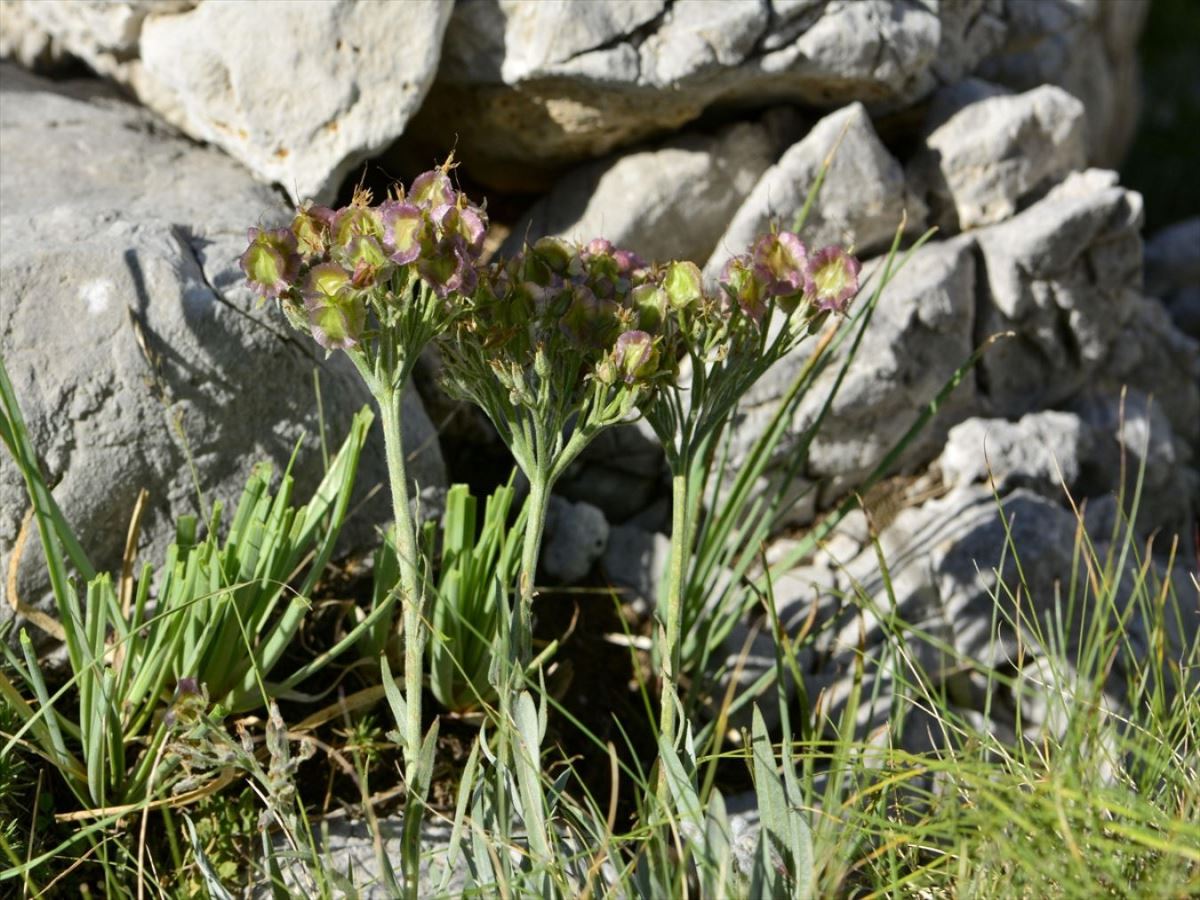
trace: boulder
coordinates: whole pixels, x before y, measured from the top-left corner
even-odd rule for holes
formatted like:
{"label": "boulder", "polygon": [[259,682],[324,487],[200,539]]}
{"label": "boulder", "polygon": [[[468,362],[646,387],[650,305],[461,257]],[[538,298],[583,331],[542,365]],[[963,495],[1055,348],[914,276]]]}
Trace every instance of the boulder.
{"label": "boulder", "polygon": [[1058,410],[1026,414],[1016,422],[1000,419],[971,418],[952,428],[936,465],[946,483],[955,486],[981,483],[993,486],[996,492],[1003,495],[1022,486],[1050,499],[1061,499],[1064,489],[1071,490],[1078,486],[1082,471],[1092,456],[1092,428],[1077,415]]}
{"label": "boulder", "polygon": [[982,268],[980,314],[975,332],[985,335],[1013,330],[1016,336],[993,347],[980,362],[978,380],[993,409],[1001,415],[1016,416],[1055,405],[1077,393],[1109,363],[1109,352],[1116,340],[1125,338],[1129,321],[1140,301],[1141,237],[1141,197],[1117,186],[1115,173],[1092,170],[1073,174],[1038,203],[1002,224],[977,231]]}
{"label": "boulder", "polygon": [[657,147],[582,166],[562,179],[518,221],[499,253],[512,256],[526,242],[549,234],[584,243],[599,235],[650,260],[690,259],[702,265],[715,248],[731,217],[774,158],[774,147],[766,126],[741,122],[713,136],[694,134],[673,139]]}
{"label": "boulder", "polygon": [[1094,3],[1075,0],[1039,0],[1035,2],[1006,2],[1001,13],[1005,26],[1000,46],[986,56],[974,70],[979,76],[1022,92],[1047,83],[1064,88],[1084,104],[1089,163],[1108,168],[1120,164],[1132,139],[1139,107],[1137,46],[1149,7],[1149,0],[1122,0],[1116,3]]}
{"label": "boulder", "polygon": [[[53,83],[4,67],[0,95],[0,349],[56,499],[98,568],[118,567],[130,514],[139,488],[150,492],[141,534],[141,559],[158,564],[181,513],[205,515],[213,502],[235,503],[254,462],[269,458],[281,472],[301,437],[305,438],[295,466],[298,499],[314,488],[323,471],[313,379],[319,371],[328,442],[336,448],[354,411],[371,398],[343,354],[326,360],[314,343],[293,333],[275,305],[259,303],[246,286],[237,261],[246,244],[246,225],[277,222],[287,214],[282,200],[228,157],[168,132],[151,114],[118,99],[98,82]],[[422,486],[446,484],[437,437],[414,392],[409,392],[404,414],[413,478]],[[28,503],[20,475],[5,454],[0,467],[0,554],[6,565]],[[31,547],[22,556],[18,583],[23,600],[42,601],[47,583],[41,554]],[[360,488],[386,483],[382,442],[376,430],[360,463]],[[372,528],[389,510],[384,492],[353,520],[359,546],[373,545]],[[12,617],[7,603],[0,605],[0,618]]]}
{"label": "boulder", "polygon": [[[978,81],[964,81],[943,90],[933,101],[937,115],[931,115],[923,145],[907,167],[915,189],[932,209],[932,222],[948,234],[1002,221],[1013,215],[1024,200],[1058,182],[1086,164],[1084,105],[1064,90],[1046,85],[1019,95],[987,94]],[[957,109],[943,110],[957,100]]]}
{"label": "boulder", "polygon": [[791,229],[825,160],[832,159],[824,183],[803,227],[802,236],[809,247],[818,248],[833,244],[854,246],[860,255],[888,247],[906,211],[909,231],[917,234],[924,228],[925,204],[908,192],[902,168],[880,141],[862,104],[855,103],[823,118],[773,166],[764,173],[734,215],[705,267],[706,278],[714,281],[729,257],[746,251],[755,238],[776,223],[782,228]]}
{"label": "boulder", "polygon": [[81,4],[59,0],[23,3],[20,13],[76,57],[130,88],[140,101],[193,138],[220,146],[263,180],[279,184],[295,198],[330,202],[346,174],[399,137],[423,100],[436,72],[443,32],[451,12],[451,0],[410,0],[402,4],[362,4],[341,0],[294,3],[229,4],[210,0],[177,0]]}

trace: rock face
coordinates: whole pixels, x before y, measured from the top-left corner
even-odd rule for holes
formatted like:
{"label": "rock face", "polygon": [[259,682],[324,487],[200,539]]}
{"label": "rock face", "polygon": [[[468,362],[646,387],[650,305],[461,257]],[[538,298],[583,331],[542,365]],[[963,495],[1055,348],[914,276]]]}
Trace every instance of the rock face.
{"label": "rock face", "polygon": [[[370,400],[352,368],[341,355],[324,362],[316,346],[294,336],[274,305],[261,306],[251,297],[237,264],[248,223],[274,221],[285,213],[280,199],[224,155],[165,132],[155,118],[93,83],[57,85],[4,67],[0,119],[0,349],[55,496],[97,566],[117,566],[134,498],[141,487],[151,494],[143,529],[142,560],[157,561],[173,535],[177,515],[197,512],[197,491],[205,504],[235,502],[252,464],[266,457],[283,470],[300,436],[308,436],[296,462],[298,497],[315,485],[322,469],[312,371],[319,369],[330,443],[342,440],[352,411]],[[422,486],[445,484],[445,474],[436,436],[414,393],[405,402],[410,446],[423,448],[415,457],[412,474]],[[21,477],[6,456],[0,467],[0,557],[8,558],[27,504]],[[45,584],[41,554],[31,546],[22,557],[20,587],[27,603],[41,597]],[[358,474],[363,489],[385,480],[382,446],[373,437]],[[357,521],[359,539],[369,546],[372,526],[387,504],[367,508]]]}
{"label": "rock face", "polygon": [[875,113],[901,109],[974,72],[1020,91],[1045,83],[1057,84],[1081,100],[1087,109],[1089,159],[1112,165],[1128,140],[1136,107],[1134,51],[1146,3],[1080,4],[1059,0],[1030,4],[983,0],[937,4],[914,0],[735,0],[718,4],[700,0],[620,0],[596,5],[534,0],[475,0],[455,7],[430,105],[413,123],[417,133],[441,146],[457,134],[461,155],[476,176],[497,187],[545,184],[544,173],[678,127],[710,110],[779,101],[826,109],[861,100]]}
{"label": "rock face", "polygon": [[451,0],[411,0],[402,4],[364,4],[337,2],[238,4],[189,0],[87,4],[42,0],[21,5],[20,14],[53,37],[67,51],[131,88],[142,102],[193,138],[218,145],[264,180],[278,183],[296,199],[330,200],[346,173],[398,137],[421,103],[436,71],[442,34],[450,15]]}

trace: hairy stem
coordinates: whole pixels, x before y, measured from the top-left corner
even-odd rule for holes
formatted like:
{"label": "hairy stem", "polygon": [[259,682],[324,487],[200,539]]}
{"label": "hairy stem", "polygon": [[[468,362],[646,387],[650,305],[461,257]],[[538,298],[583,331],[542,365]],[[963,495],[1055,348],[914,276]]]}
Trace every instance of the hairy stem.
{"label": "hairy stem", "polygon": [[[418,785],[418,763],[422,739],[422,687],[424,635],[422,578],[418,561],[416,526],[410,502],[401,427],[402,388],[388,385],[377,397],[380,407],[395,525],[394,529],[403,615],[404,646],[405,650],[404,678],[406,709],[403,752],[408,799],[406,814],[420,814],[423,805],[422,786]],[[415,896],[419,848],[406,848],[403,861],[410,894]]]}
{"label": "hairy stem", "polygon": [[[659,630],[659,653],[661,669],[661,682],[660,733],[669,745],[674,745],[677,725],[676,716],[682,623],[682,607],[684,584],[685,560],[688,544],[687,487],[686,466],[674,474],[672,481],[672,521],[670,566],[668,580],[665,621]],[[659,795],[666,795],[665,769],[660,766]]]}
{"label": "hairy stem", "polygon": [[537,565],[539,557],[550,494],[548,479],[537,473],[531,479],[531,490],[529,500],[529,514],[526,521],[522,550],[517,618],[517,659],[522,672],[532,659],[532,606]]}

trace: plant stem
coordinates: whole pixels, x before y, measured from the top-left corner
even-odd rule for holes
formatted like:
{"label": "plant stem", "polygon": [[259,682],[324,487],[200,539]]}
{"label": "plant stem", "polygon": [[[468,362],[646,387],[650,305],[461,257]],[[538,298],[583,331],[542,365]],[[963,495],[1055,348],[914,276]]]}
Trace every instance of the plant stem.
{"label": "plant stem", "polygon": [[[659,649],[662,683],[661,689],[660,732],[670,746],[674,746],[676,730],[676,701],[678,690],[685,560],[688,544],[687,487],[686,465],[682,459],[680,469],[672,477],[672,522],[670,567],[669,571],[665,621],[659,632]],[[660,767],[660,791],[665,791],[665,769]]]}
{"label": "plant stem", "polygon": [[[403,752],[407,790],[406,815],[421,815],[424,787],[417,784],[422,733],[422,687],[424,634],[422,581],[417,558],[416,527],[410,506],[401,425],[402,385],[382,387],[377,398],[380,407],[395,525],[394,530],[402,601],[405,654],[404,676],[406,711]],[[405,848],[403,863],[411,896],[415,896],[419,859],[418,848]]]}
{"label": "plant stem", "polygon": [[550,495],[548,480],[544,475],[537,473],[530,480],[529,513],[526,522],[522,548],[517,619],[517,659],[522,672],[532,659],[532,606],[537,565],[544,531],[544,526]]}

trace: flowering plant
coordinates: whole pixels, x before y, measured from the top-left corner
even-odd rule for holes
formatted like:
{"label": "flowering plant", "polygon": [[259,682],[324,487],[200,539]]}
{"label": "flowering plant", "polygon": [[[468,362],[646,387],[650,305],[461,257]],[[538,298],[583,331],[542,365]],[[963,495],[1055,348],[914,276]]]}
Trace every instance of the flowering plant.
{"label": "flowering plant", "polygon": [[[276,299],[293,327],[312,336],[325,350],[346,352],[380,406],[395,523],[394,534],[399,583],[382,608],[399,596],[403,606],[405,694],[399,702],[408,795],[417,810],[428,790],[428,767],[420,763],[431,754],[437,726],[422,737],[421,720],[423,656],[427,632],[427,568],[420,558],[417,527],[411,506],[401,425],[401,395],[422,349],[457,318],[464,296],[476,289],[476,266],[487,225],[486,213],[453,186],[450,176],[452,161],[418,176],[407,190],[398,184],[384,202],[373,206],[371,192],[359,188],[348,205],[338,210],[306,204],[298,210],[289,228],[249,230],[249,245],[239,261],[249,281],[263,298]],[[415,866],[418,852],[411,846],[404,865]],[[415,885],[416,869],[408,869],[409,883]]]}
{"label": "flowering plant", "polygon": [[[811,254],[796,233],[772,231],[726,263],[714,291],[690,261],[654,266],[600,238],[581,246],[555,238],[541,238],[513,258],[480,266],[486,213],[453,187],[447,162],[375,206],[361,189],[340,211],[305,204],[287,229],[253,230],[241,266],[264,298],[277,298],[290,321],[328,350],[347,352],[381,406],[395,516],[395,552],[404,607],[404,698],[385,680],[396,716],[405,723],[404,748],[410,799],[423,802],[436,727],[422,739],[420,707],[426,623],[432,618],[425,599],[435,596],[409,507],[399,420],[399,394],[421,349],[436,339],[450,393],[477,404],[488,416],[531,485],[524,518],[517,606],[496,647],[506,664],[491,668],[500,708],[499,764],[504,770],[511,751],[531,741],[517,714],[532,702],[523,687],[531,663],[534,580],[551,490],[564,471],[602,430],[642,414],[661,440],[673,475],[674,514],[668,600],[658,639],[663,692],[660,731],[667,745],[674,747],[683,583],[695,512],[689,509],[688,478],[696,462],[703,459],[744,393],[770,367],[834,314],[843,313],[858,289],[859,262],[834,246]],[[507,820],[507,790],[497,783],[501,825]]]}
{"label": "flowering plant", "polygon": [[844,312],[858,290],[860,263],[841,247],[828,247],[811,256],[797,234],[785,231],[762,235],[746,253],[729,259],[721,273],[715,293],[707,290],[700,271],[692,262],[671,262],[660,275],[664,315],[659,327],[671,358],[681,361],[681,377],[662,380],[661,389],[639,397],[638,407],[663,445],[673,479],[672,551],[665,616],[660,625],[659,651],[663,690],[659,730],[669,743],[675,739],[676,692],[680,655],[685,568],[695,514],[689,509],[688,480],[693,464],[702,458],[748,388],[802,340],[817,331],[831,314]]}

